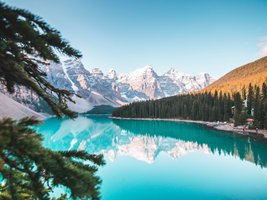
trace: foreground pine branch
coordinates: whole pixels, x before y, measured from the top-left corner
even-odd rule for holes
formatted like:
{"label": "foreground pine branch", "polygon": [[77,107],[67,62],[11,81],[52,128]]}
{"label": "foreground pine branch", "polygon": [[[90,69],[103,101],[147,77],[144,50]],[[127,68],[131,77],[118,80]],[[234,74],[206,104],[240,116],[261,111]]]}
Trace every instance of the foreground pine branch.
{"label": "foreground pine branch", "polygon": [[39,17],[25,10],[10,7],[1,2],[0,3],[0,82],[5,85],[9,92],[14,93],[14,85],[24,86],[34,92],[44,100],[45,100],[55,114],[60,117],[64,115],[74,117],[75,113],[69,110],[66,103],[68,101],[74,102],[71,98],[73,94],[69,91],[56,88],[49,83],[45,78],[46,74],[39,67],[40,64],[47,65],[52,61],[58,63],[59,60],[57,52],[71,57],[80,58],[81,56],[80,52],[72,48],[67,41],[65,41],[57,30],[51,27]]}
{"label": "foreground pine branch", "polygon": [[[99,199],[99,193],[98,189],[101,182],[100,178],[96,175],[97,167],[105,164],[101,155],[91,155],[83,151],[53,151],[42,146],[42,139],[41,135],[36,133],[34,129],[29,127],[41,123],[34,118],[24,118],[19,121],[16,121],[9,118],[0,120],[0,172],[2,176],[0,198],[15,199],[51,199],[50,193],[56,186],[63,186],[70,191],[66,196],[70,195],[73,198],[80,198],[82,199],[92,197],[92,199]],[[87,160],[86,164],[83,163]]]}
{"label": "foreground pine branch", "polygon": [[[60,200],[73,198],[74,199],[99,199],[99,188],[101,181],[96,174],[98,167],[104,164],[102,156],[91,155],[83,151],[53,151],[42,146],[42,137],[30,127],[41,122],[33,118],[25,118],[18,121],[8,118],[0,119],[0,199],[25,200],[39,199],[43,200],[50,199],[53,189],[58,186],[63,186],[67,191],[58,198]],[[31,13],[26,10],[10,7],[0,1],[0,83],[6,86],[8,92],[13,93],[15,86],[23,86],[33,91],[47,103],[58,117],[67,116],[72,118],[77,115],[67,108],[67,101],[75,102],[71,98],[73,94],[69,91],[56,88],[46,80],[46,75],[39,66],[47,64],[51,62],[59,62],[58,53],[77,58],[81,57],[80,52],[72,48],[67,41],[63,39],[58,31],[50,26],[39,17]]]}

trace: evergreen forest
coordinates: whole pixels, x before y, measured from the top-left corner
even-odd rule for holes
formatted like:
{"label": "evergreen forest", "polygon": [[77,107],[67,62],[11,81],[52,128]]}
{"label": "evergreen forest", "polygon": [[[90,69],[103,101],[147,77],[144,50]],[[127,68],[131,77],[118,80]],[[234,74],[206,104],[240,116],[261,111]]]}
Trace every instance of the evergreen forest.
{"label": "evergreen forest", "polygon": [[132,103],[119,108],[112,113],[113,117],[132,118],[173,118],[208,121],[234,121],[236,125],[245,125],[248,118],[254,118],[254,123],[253,128],[257,127],[260,128],[267,128],[267,87],[265,82],[261,86],[249,84],[247,87],[243,87],[242,91],[233,93],[233,94],[215,91],[214,93],[210,92],[186,94],[182,95],[174,96],[156,100],[151,100]]}

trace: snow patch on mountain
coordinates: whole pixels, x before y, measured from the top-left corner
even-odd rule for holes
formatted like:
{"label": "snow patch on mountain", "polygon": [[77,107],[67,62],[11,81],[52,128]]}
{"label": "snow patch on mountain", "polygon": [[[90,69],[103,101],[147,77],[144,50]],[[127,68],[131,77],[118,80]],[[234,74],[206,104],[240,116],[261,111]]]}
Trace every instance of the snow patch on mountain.
{"label": "snow patch on mountain", "polygon": [[93,104],[86,100],[86,99],[75,96],[71,98],[75,101],[75,103],[71,102],[67,102],[67,104],[70,109],[70,110],[80,113],[84,113],[92,109],[93,108]]}
{"label": "snow patch on mountain", "polygon": [[63,63],[62,61],[62,65],[64,73],[67,79],[70,81],[72,89],[76,92],[78,91],[78,88],[70,78],[67,71],[70,66],[66,66],[64,61]]}
{"label": "snow patch on mountain", "polygon": [[112,70],[111,68],[106,76],[107,78],[113,80],[117,80],[118,78],[117,73],[112,67]]}
{"label": "snow patch on mountain", "polygon": [[19,103],[7,96],[2,93],[0,93],[0,118],[6,117],[10,117],[14,119],[20,119],[24,117],[33,116],[37,117],[39,119],[44,119],[45,117],[45,116],[32,110],[29,108]]}

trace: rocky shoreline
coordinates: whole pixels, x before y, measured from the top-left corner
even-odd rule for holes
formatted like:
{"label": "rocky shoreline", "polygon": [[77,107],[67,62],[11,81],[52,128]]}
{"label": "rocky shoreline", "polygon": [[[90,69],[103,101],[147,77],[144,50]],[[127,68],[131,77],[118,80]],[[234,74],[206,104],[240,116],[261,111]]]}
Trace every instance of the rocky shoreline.
{"label": "rocky shoreline", "polygon": [[258,131],[254,130],[247,129],[243,129],[243,126],[238,126],[236,127],[235,128],[233,123],[217,122],[211,122],[195,120],[177,119],[176,117],[175,119],[171,118],[170,119],[166,118],[129,118],[113,117],[109,117],[113,119],[124,120],[147,120],[166,121],[182,122],[189,123],[194,123],[206,125],[209,129],[210,128],[218,130],[230,132],[234,132],[238,134],[244,135],[248,135],[263,136],[263,138],[267,139],[267,130],[265,130],[259,129]]}

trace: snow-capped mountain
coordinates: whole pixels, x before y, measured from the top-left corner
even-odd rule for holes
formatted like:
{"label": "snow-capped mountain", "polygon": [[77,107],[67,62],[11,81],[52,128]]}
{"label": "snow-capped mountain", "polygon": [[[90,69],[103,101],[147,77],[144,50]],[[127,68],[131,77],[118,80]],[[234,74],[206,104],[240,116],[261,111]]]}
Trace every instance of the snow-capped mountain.
{"label": "snow-capped mountain", "polygon": [[140,100],[156,99],[175,95],[185,93],[197,91],[202,89],[213,82],[215,80],[207,73],[202,73],[196,76],[187,75],[183,73],[179,72],[172,68],[164,74],[160,76],[156,73],[152,67],[148,65],[143,68],[135,70],[127,75],[120,76],[117,82],[122,96],[129,102]]}
{"label": "snow-capped mountain", "polygon": [[[138,69],[128,74],[120,75],[112,68],[106,75],[98,68],[92,68],[90,71],[84,67],[80,60],[66,59],[59,64],[51,63],[48,65],[41,65],[40,68],[47,73],[47,80],[57,88],[66,89],[76,93],[83,98],[75,97],[76,104],[69,104],[70,108],[78,112],[86,112],[96,105],[103,105],[120,106],[135,101],[161,98],[194,91],[202,89],[214,81],[212,77],[207,73],[203,73],[196,76],[192,76],[179,72],[172,68],[164,74],[160,76],[156,73],[152,67],[148,65],[143,68]],[[35,110],[44,112],[46,107],[41,105],[42,109],[40,110],[41,100],[35,95],[23,88],[18,88],[16,93],[10,96],[17,101],[23,103]],[[35,102],[30,102],[31,99]],[[3,89],[0,90],[4,93]]]}
{"label": "snow-capped mountain", "polygon": [[[117,87],[109,78],[104,76],[103,72],[98,68],[92,69],[90,73],[79,60],[64,60],[60,66],[61,70],[56,71],[59,73],[50,74],[53,68],[58,65],[53,63],[48,66],[44,68],[48,76],[48,80],[54,85],[60,88],[65,89],[71,90],[80,96],[85,100],[92,106],[97,105],[106,105],[117,106],[121,105],[125,100],[121,97]],[[61,82],[64,84],[58,85],[58,78],[61,79],[61,77],[64,77],[64,81]],[[85,108],[84,112],[91,109]],[[77,97],[76,100],[80,101]],[[51,76],[53,77],[51,80]]]}
{"label": "snow-capped mountain", "polygon": [[173,96],[175,93],[178,94],[192,92],[203,89],[204,88],[213,82],[215,80],[207,73],[201,73],[195,76],[188,75],[183,73],[179,72],[173,68],[170,69],[170,70],[165,73],[160,77],[160,81],[162,88],[165,97],[169,96]]}
{"label": "snow-capped mountain", "polygon": [[118,83],[122,96],[130,102],[137,100],[157,99],[158,98],[164,97],[160,84],[159,79],[159,77],[153,69],[152,67],[148,65],[149,66],[143,67],[145,68],[138,69],[132,72],[127,75],[121,76],[118,81]]}

